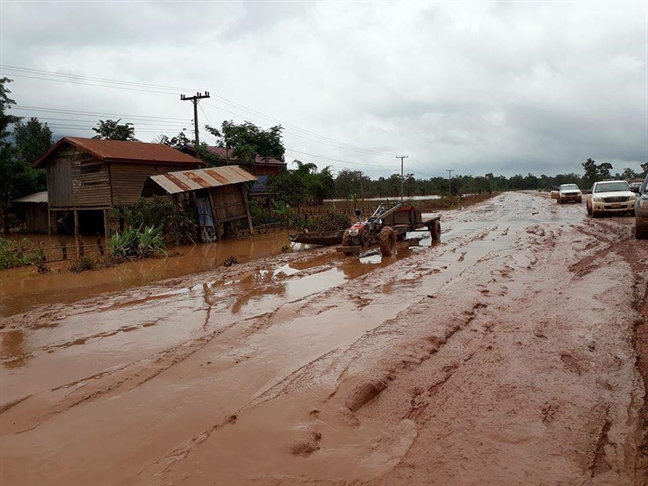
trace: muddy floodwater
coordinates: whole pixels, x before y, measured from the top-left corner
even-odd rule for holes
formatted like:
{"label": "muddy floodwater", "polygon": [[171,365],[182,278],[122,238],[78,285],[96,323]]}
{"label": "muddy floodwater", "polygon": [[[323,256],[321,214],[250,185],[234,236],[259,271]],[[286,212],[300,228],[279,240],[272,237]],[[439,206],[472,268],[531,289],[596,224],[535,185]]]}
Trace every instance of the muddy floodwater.
{"label": "muddy floodwater", "polygon": [[[397,256],[345,257],[329,247],[284,253],[285,234],[247,242],[181,249],[185,256],[130,264],[122,269],[81,274],[22,275],[18,272],[2,280],[2,325],[0,337],[0,485],[359,485],[459,485],[532,484],[642,485],[646,484],[645,378],[648,347],[646,294],[648,244],[633,239],[631,217],[587,219],[584,205],[558,205],[542,194],[508,193],[475,207],[443,213],[441,245],[430,246],[429,239],[399,244]],[[242,263],[226,268],[218,265],[232,254]]]}
{"label": "muddy floodwater", "polygon": [[[180,246],[169,248],[172,256],[168,258],[156,258],[134,261],[114,267],[79,273],[68,272],[70,261],[58,262],[51,265],[53,271],[44,275],[38,273],[34,266],[16,268],[0,272],[0,317],[7,317],[45,304],[72,303],[88,297],[107,292],[122,290],[161,280],[217,269],[230,256],[235,257],[238,262],[243,263],[266,257],[278,255],[285,252],[300,252],[310,250],[314,246],[290,243],[287,231],[209,244]],[[410,256],[410,246],[427,247],[432,245],[429,233],[408,233],[409,243],[400,245],[397,249],[397,259]],[[357,271],[347,270],[347,274],[358,275],[381,263],[381,258],[374,252],[357,261],[360,265]],[[55,239],[45,236],[36,238],[53,247],[58,243]],[[70,255],[75,252],[71,248]]]}

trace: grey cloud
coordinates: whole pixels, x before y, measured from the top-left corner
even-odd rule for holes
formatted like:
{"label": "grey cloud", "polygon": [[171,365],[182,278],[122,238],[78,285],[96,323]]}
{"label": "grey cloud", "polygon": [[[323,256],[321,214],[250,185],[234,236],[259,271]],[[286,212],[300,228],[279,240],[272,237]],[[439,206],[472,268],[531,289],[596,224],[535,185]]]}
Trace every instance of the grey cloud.
{"label": "grey cloud", "polygon": [[[461,172],[546,173],[581,171],[580,163],[588,157],[614,160],[615,170],[648,160],[645,4],[625,2],[499,2],[418,3],[258,2],[215,3],[123,2],[2,4],[0,55],[3,63],[73,73],[211,91],[283,121],[327,137],[388,154],[381,156],[346,150],[335,143],[323,144],[286,130],[287,147],[359,165],[372,175],[396,171],[395,153],[410,153],[420,173],[439,173],[452,166]],[[190,107],[173,96],[16,79],[13,96],[22,104],[191,118]],[[202,105],[201,119],[217,126],[224,118],[269,125],[277,122],[226,104],[215,97]],[[309,161],[341,168],[344,163],[313,158]],[[62,28],[73,21],[75,29]]]}

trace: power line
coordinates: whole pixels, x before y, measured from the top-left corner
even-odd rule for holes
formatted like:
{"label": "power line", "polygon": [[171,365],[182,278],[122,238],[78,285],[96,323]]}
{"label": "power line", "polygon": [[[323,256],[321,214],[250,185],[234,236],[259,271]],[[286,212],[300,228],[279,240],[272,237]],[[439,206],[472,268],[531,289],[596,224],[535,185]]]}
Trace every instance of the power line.
{"label": "power line", "polygon": [[308,153],[292,149],[285,148],[287,152],[291,152],[329,160],[333,161],[340,162],[352,165],[361,166],[373,167],[382,168],[386,168],[383,165],[371,164],[353,162],[345,160],[332,158],[324,156],[313,154]]}
{"label": "power line", "polygon": [[[344,150],[376,156],[389,156],[392,154],[379,152],[368,149],[359,148],[343,142],[333,142],[326,141],[327,137],[323,137],[315,134],[314,136],[307,136],[296,132],[295,130],[282,125],[285,132],[293,136],[314,142]],[[266,122],[259,123],[257,120],[241,113],[229,110],[225,108],[208,103],[203,103],[206,105],[243,118],[248,118],[253,120],[261,126],[261,128],[268,128],[264,126]],[[313,133],[303,130],[299,129],[300,131],[308,133]],[[322,138],[324,140],[320,140],[314,137]]]}
{"label": "power line", "polygon": [[29,111],[35,111],[49,113],[58,113],[71,114],[81,116],[95,116],[118,117],[136,119],[164,120],[187,121],[187,118],[179,118],[165,117],[146,115],[141,115],[125,114],[102,112],[84,111],[32,106],[20,105],[15,105],[11,107],[12,110]]}
{"label": "power line", "polygon": [[120,87],[123,89],[129,89],[167,94],[176,94],[181,91],[194,91],[186,88],[175,87],[111,79],[81,75],[62,73],[0,64],[0,70],[7,71],[14,71],[5,74],[34,79],[51,81],[68,82],[74,84],[80,84],[103,87]]}
{"label": "power line", "polygon": [[[106,87],[163,94],[176,94],[180,91],[196,91],[189,88],[125,81],[120,80],[56,72],[10,65],[0,64],[0,69],[12,71],[11,76],[18,76],[48,81],[65,82],[100,87]],[[331,146],[344,146],[348,150],[375,155],[390,156],[395,154],[387,152],[382,152],[358,146],[327,137],[285,122],[242,104],[219,95],[213,95],[221,102],[241,110],[280,124],[284,127],[335,144]],[[225,108],[209,105],[226,111]],[[229,112],[240,117],[239,113]]]}
{"label": "power line", "polygon": [[[92,123],[93,120],[87,119],[62,118],[50,117],[38,117],[38,121],[45,121],[48,125],[50,120],[56,122],[83,123]],[[138,121],[136,126],[152,126],[169,127],[171,124],[171,122],[159,121]],[[188,124],[191,121],[187,120]]]}

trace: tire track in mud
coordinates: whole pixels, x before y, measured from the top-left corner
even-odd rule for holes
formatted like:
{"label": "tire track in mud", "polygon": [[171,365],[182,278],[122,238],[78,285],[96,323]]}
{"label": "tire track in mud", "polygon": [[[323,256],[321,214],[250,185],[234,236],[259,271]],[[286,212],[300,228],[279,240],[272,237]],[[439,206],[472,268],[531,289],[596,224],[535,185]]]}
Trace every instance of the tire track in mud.
{"label": "tire track in mud", "polygon": [[[273,311],[232,322],[228,325],[199,338],[186,341],[178,345],[136,362],[87,377],[12,402],[4,408],[5,412],[31,398],[40,400],[43,396],[48,395],[47,412],[41,412],[39,407],[31,407],[31,415],[27,421],[24,417],[6,432],[26,433],[39,426],[44,422],[75,407],[92,401],[127,392],[154,379],[175,365],[183,362],[212,342],[218,336],[234,328],[244,327],[240,330],[240,337],[244,339],[268,328],[274,324],[273,319],[287,307],[297,305],[293,312],[298,313],[307,307],[315,304],[337,288],[333,287],[327,291],[308,295],[301,299],[287,302]],[[134,330],[132,326],[110,332],[95,334],[69,342],[44,347],[43,351],[50,352],[98,339],[112,336],[120,332]],[[206,299],[207,307],[195,310],[205,312],[205,321],[201,329],[207,330],[213,304]],[[326,268],[317,267],[301,273],[307,275],[324,271]],[[72,389],[72,391],[59,398],[52,397],[63,390]],[[330,306],[310,314],[315,315],[336,306]],[[116,307],[127,308],[126,304],[122,302]],[[138,304],[146,301],[146,299],[135,299]],[[114,309],[115,305],[109,305],[101,308]],[[165,294],[165,299],[174,294]],[[234,295],[233,299],[240,298]]]}
{"label": "tire track in mud", "polygon": [[[338,368],[353,351],[357,347],[362,347],[362,343],[375,335],[387,335],[394,332],[384,328],[397,322],[401,318],[399,314],[384,322],[368,333],[344,348],[338,348],[319,356],[288,374],[232,414],[239,417],[247,409],[272,400],[289,392],[291,388],[301,383],[307,383],[314,374],[316,369],[328,365]],[[334,288],[317,295],[311,302],[304,302],[296,312],[298,313],[318,302],[330,301],[336,293],[340,299],[345,294],[355,294],[354,290],[361,290],[365,293],[374,295],[379,289],[387,287],[393,288],[402,273],[396,276],[392,275],[380,276],[381,272],[389,274],[388,267],[357,279],[344,285],[344,289]],[[389,364],[392,376],[401,367],[408,367],[412,363],[421,363],[438,350],[456,332],[469,324],[474,317],[475,310],[484,307],[482,303],[476,303],[471,311],[466,311],[458,324],[454,323],[446,330],[429,337],[429,342],[420,350],[409,350],[406,357],[399,357],[399,361]],[[166,474],[171,466],[179,461],[187,458],[199,444],[203,444],[222,425],[218,424],[197,434],[174,450],[139,473],[140,476],[146,471],[156,470],[156,474]],[[368,394],[357,391],[362,389],[377,390],[371,383],[383,383],[394,378],[388,374],[386,379],[357,385],[345,402],[351,404],[351,415],[373,398],[372,392]],[[408,274],[412,280],[427,275],[439,273],[438,266],[427,266],[423,271],[419,270],[418,275],[412,277],[407,268],[418,268],[416,264],[410,263],[412,257],[402,264],[406,269],[402,271]],[[370,300],[357,296],[350,299],[358,302],[361,307],[366,306]],[[489,234],[489,230],[469,240],[479,241]],[[344,369],[338,377],[338,383],[344,379]],[[336,387],[330,394],[329,398],[333,398],[338,391]],[[331,308],[326,306],[315,314],[323,312]],[[268,316],[267,320],[271,320],[273,316]],[[365,398],[358,399],[358,395]]]}
{"label": "tire track in mud", "polygon": [[[591,437],[592,449],[589,469],[591,477],[610,470],[608,459],[604,452],[605,448],[612,443],[609,438],[609,432],[614,422],[620,423],[619,417],[613,419],[609,418],[609,404],[607,410],[596,433],[594,430]],[[434,382],[428,387],[415,387],[412,396],[409,413],[418,423],[423,413],[427,410],[430,404],[425,398],[426,390],[433,390],[433,397],[455,373],[457,368],[451,366],[450,371]],[[549,401],[542,409],[542,423],[552,423],[556,417],[556,413],[560,410],[560,406]],[[580,370],[579,361],[567,354],[562,354],[561,358],[567,357],[571,367],[575,366]],[[544,334],[536,332],[537,338],[548,339]],[[384,484],[396,484],[387,479]],[[440,404],[436,404],[435,409],[442,408]],[[473,353],[468,355],[471,359],[476,355]],[[643,484],[639,478],[636,484]]]}
{"label": "tire track in mud", "polygon": [[[390,381],[396,379],[402,370],[408,370],[423,363],[442,348],[457,333],[469,326],[480,310],[487,306],[480,301],[481,291],[474,296],[475,301],[471,308],[461,312],[460,317],[435,334],[427,336],[422,347],[419,342],[399,343],[403,352],[390,361],[381,360],[379,369],[373,368],[371,377],[366,379],[344,380],[353,360],[362,354],[362,348],[367,346],[367,342],[374,341],[370,346],[377,352],[375,336],[398,336],[397,328],[401,327],[398,323],[407,314],[410,320],[427,315],[430,309],[430,296],[423,298],[422,302],[387,320],[374,329],[343,349],[337,349],[313,360],[294,371],[236,413],[237,417],[247,408],[252,407],[290,393],[291,389],[299,385],[308,383],[312,376],[325,374],[336,368],[343,368],[337,373],[336,384],[325,402],[334,399],[340,395],[348,414],[353,421],[355,414],[388,387]],[[369,295],[373,292],[367,288],[367,283],[383,288],[394,284],[375,272],[364,278],[363,288]],[[198,437],[210,436],[217,428],[213,428],[199,434],[189,441],[191,448],[204,441],[197,441]],[[505,263],[497,272],[510,278],[511,266]],[[422,272],[419,276],[439,273],[439,268],[431,267]],[[487,230],[469,241],[480,241],[493,230]],[[189,454],[185,445],[180,448],[182,459],[188,458]],[[178,454],[172,452],[173,464],[177,462]],[[162,470],[166,474],[171,466],[168,462]],[[416,266],[411,259],[402,266]],[[345,390],[341,391],[340,386],[344,382]],[[358,280],[354,285],[359,286],[362,279]],[[422,307],[420,311],[415,310],[418,305]],[[399,277],[391,275],[392,280]],[[472,355],[464,360],[470,361]],[[466,307],[464,302],[460,308]],[[484,280],[484,285],[490,281]],[[404,274],[408,271],[401,269]],[[391,325],[395,329],[388,329]],[[384,347],[390,346],[388,342]]]}
{"label": "tire track in mud", "polygon": [[[570,289],[583,290],[603,265],[577,276],[578,271],[597,264],[598,260],[584,261],[595,252],[616,268],[620,262],[598,246],[602,244],[594,235],[578,235],[582,240],[570,250],[567,242],[577,230],[523,220],[511,223],[502,215],[476,230],[325,291],[281,304],[271,312],[236,321],[203,344],[204,335],[158,354],[162,371],[156,374],[153,361],[141,360],[109,378],[114,389],[101,382],[105,394],[96,396],[72,383],[60,391],[71,392],[69,404],[86,396],[78,405],[124,393],[152,380],[178,363],[201,365],[203,359],[194,353],[216,344],[232,356],[247,352],[240,343],[301,317],[335,315],[339,306],[352,304],[358,315],[372,316],[373,305],[396,294],[408,307],[380,317],[379,323],[356,338],[284,370],[255,390],[243,404],[211,420],[152,461],[140,465],[136,478],[119,477],[122,484],[200,483],[200,478],[219,478],[209,461],[200,463],[205,476],[197,475],[196,460],[218,454],[219,448],[237,446],[218,441],[247,422],[259,407],[308,398],[310,422],[321,425],[339,419],[355,432],[380,423],[392,431],[413,422],[415,429],[410,447],[398,449],[398,457],[380,477],[345,476],[332,465],[333,480],[312,476],[257,476],[246,481],[250,471],[242,470],[240,484],[383,484],[451,484],[452,473],[468,479],[473,471],[463,458],[468,456],[483,476],[472,476],[477,481],[492,479],[494,484],[510,484],[518,467],[511,462],[503,464],[494,451],[499,447],[513,457],[532,449],[536,435],[546,437],[553,447],[537,448],[534,460],[545,460],[564,476],[543,476],[531,466],[526,484],[540,478],[548,484],[607,480],[620,472],[617,448],[628,450],[624,420],[633,417],[643,394],[636,386],[623,415],[612,397],[625,393],[623,354],[608,357],[607,344],[619,344],[597,336],[598,325],[588,334],[582,329],[570,329],[552,306],[552,298],[566,303]],[[317,427],[306,434],[315,444],[299,458],[302,464],[317,460],[320,454],[330,453],[330,438]],[[581,409],[582,396],[574,398],[578,408],[561,395],[582,387],[601,389],[600,398]],[[544,362],[530,383],[519,384],[511,378],[533,356]],[[645,299],[645,279],[635,278],[633,289],[635,307],[640,310]],[[214,300],[206,297],[203,306],[195,310],[206,313],[199,333],[209,330]],[[552,438],[572,425],[583,428],[561,446]],[[491,416],[501,419],[504,426],[482,429],[479,421]],[[512,467],[509,476],[488,476],[492,465]],[[535,280],[536,271],[546,280],[561,277],[552,288],[542,287]],[[526,202],[527,195],[507,198],[509,209],[516,207],[511,200]],[[287,427],[292,423],[269,415],[268,419]],[[603,363],[608,369],[600,378],[593,375]],[[554,389],[547,385],[543,373],[555,380]],[[635,273],[646,273],[639,258]],[[571,462],[552,463],[561,454]],[[586,255],[578,262],[576,247]],[[595,305],[587,301],[580,306],[586,309]],[[286,457],[296,454],[286,447]],[[581,309],[577,302],[567,309]],[[310,392],[325,388],[323,395]],[[547,271],[552,265],[562,271]],[[290,416],[298,424],[304,419]],[[464,257],[457,262],[458,249]],[[518,322],[512,312],[523,316]],[[239,347],[227,352],[229,344]],[[259,434],[259,442],[269,438]],[[640,326],[636,326],[637,343]]]}

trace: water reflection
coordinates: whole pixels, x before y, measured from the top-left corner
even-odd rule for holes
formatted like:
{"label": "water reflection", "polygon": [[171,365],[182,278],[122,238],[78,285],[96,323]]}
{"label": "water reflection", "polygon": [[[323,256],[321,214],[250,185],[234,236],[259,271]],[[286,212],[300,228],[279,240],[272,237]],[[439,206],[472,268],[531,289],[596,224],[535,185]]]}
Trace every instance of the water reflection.
{"label": "water reflection", "polygon": [[[192,246],[181,246],[170,250],[181,255],[168,258],[149,259],[127,263],[116,267],[76,274],[68,272],[69,262],[53,264],[51,274],[39,275],[34,267],[25,267],[12,269],[0,272],[0,316],[7,316],[23,312],[41,304],[70,303],[105,292],[116,291],[141,285],[163,279],[212,270],[220,266],[226,258],[232,256],[242,263],[255,259],[281,254],[282,248],[287,242],[287,232],[259,235],[254,237]],[[37,241],[43,239],[48,240],[47,236],[38,235],[30,237]],[[55,244],[56,240],[48,239],[50,243]]]}
{"label": "water reflection", "polygon": [[[167,258],[149,259],[131,262],[115,267],[75,274],[68,271],[69,262],[52,265],[53,271],[45,275],[38,274],[34,267],[17,268],[0,272],[0,317],[8,316],[27,311],[41,304],[70,303],[103,293],[122,290],[165,279],[217,269],[228,257],[233,257],[242,263],[252,260],[281,254],[286,245],[288,231],[242,239],[190,246],[183,246],[171,249],[177,256]],[[218,281],[211,285],[218,287],[235,284],[251,287],[243,292],[235,308],[239,309],[261,292],[278,295],[286,290],[277,282],[306,270],[339,266],[346,279],[356,278],[378,267],[388,265],[399,259],[408,257],[413,251],[408,242],[398,242],[397,253],[394,257],[382,257],[379,252],[369,252],[360,257],[347,257],[337,252],[327,253],[299,262],[295,262],[270,270],[261,270],[238,279],[234,282]],[[205,289],[205,304],[209,307],[215,305],[215,298]],[[418,241],[421,246],[429,246],[431,242],[429,236]],[[414,233],[407,237],[420,237],[420,233]]]}

